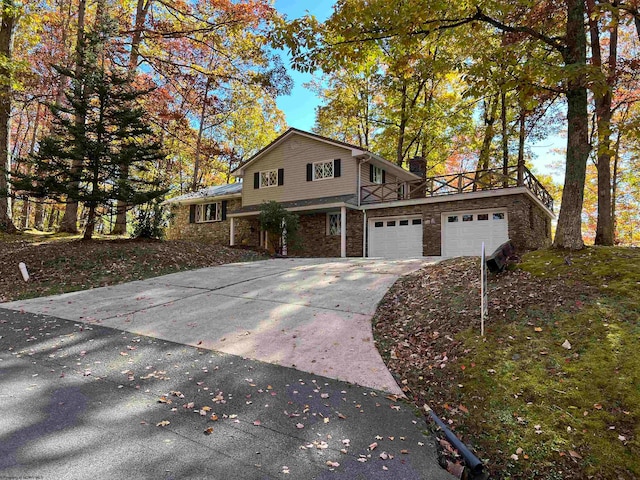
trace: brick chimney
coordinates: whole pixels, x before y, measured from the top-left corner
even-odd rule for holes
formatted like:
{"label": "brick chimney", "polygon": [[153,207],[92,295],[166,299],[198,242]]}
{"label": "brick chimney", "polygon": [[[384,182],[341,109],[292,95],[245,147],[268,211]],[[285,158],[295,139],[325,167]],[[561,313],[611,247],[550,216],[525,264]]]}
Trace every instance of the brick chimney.
{"label": "brick chimney", "polygon": [[409,160],[409,171],[419,176],[424,179],[426,178],[426,160],[422,157],[414,157]]}
{"label": "brick chimney", "polygon": [[[423,183],[426,178],[426,160],[422,157],[414,157],[409,160],[409,171],[421,177]],[[424,184],[419,188],[415,189],[415,186],[411,189],[410,198],[421,198],[425,196],[426,189]]]}

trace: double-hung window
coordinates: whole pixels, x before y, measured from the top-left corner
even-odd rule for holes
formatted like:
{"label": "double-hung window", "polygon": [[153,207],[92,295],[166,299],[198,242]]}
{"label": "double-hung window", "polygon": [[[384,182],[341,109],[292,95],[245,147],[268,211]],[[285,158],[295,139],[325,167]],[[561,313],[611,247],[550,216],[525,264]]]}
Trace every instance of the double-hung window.
{"label": "double-hung window", "polygon": [[371,174],[371,181],[376,184],[383,184],[384,182],[384,178],[383,169],[379,167],[375,166],[372,165]]}
{"label": "double-hung window", "polygon": [[196,205],[195,215],[195,219],[196,223],[212,222],[221,221],[222,219],[222,206],[221,202],[212,203]]}

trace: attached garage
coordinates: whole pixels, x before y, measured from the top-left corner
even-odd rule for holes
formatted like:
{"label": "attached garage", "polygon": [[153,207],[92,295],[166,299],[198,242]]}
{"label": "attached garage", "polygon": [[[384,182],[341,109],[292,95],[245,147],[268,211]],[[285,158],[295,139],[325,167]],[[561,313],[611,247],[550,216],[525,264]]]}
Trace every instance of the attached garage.
{"label": "attached garage", "polygon": [[506,209],[496,209],[494,210],[485,210],[454,212],[447,212],[442,214],[442,255],[447,257],[462,256],[479,256],[481,252],[481,246],[484,241],[487,254],[491,254],[496,248],[509,239],[508,228],[508,218]]}
{"label": "attached garage", "polygon": [[423,256],[423,228],[421,216],[402,216],[397,217],[373,218],[369,220],[368,230],[369,234],[369,246],[368,257],[405,258],[419,257]]}

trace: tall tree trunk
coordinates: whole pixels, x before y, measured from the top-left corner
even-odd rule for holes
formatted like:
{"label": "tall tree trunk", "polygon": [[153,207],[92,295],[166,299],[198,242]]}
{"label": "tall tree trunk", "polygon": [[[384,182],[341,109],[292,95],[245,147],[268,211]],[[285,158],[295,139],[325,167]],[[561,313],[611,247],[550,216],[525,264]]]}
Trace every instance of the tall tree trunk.
{"label": "tall tree trunk", "polygon": [[616,206],[617,198],[618,176],[618,168],[620,145],[621,136],[621,132],[619,130],[617,135],[614,154],[613,169],[612,183],[611,206],[612,229],[613,229],[614,243],[615,245],[617,234],[617,217]]}
{"label": "tall tree trunk", "polygon": [[[565,169],[565,179],[556,233],[553,245],[558,248],[580,249],[584,247],[581,226],[587,159],[590,151],[589,138],[588,105],[585,73],[581,73],[569,79],[567,86],[567,122],[568,126],[567,143],[567,153]],[[567,9],[568,13],[566,37],[566,47],[562,51],[564,61],[566,66],[586,70],[586,33],[584,27],[585,17],[584,0],[567,0]]]}
{"label": "tall tree trunk", "polygon": [[[85,94],[85,90],[82,85],[82,79],[84,74],[85,54],[85,35],[84,31],[85,25],[85,18],[86,0],[79,0],[78,11],[77,41],[76,48],[76,67],[75,71],[76,81],[76,98],[81,99]],[[59,229],[60,232],[74,233],[78,233],[78,202],[72,199],[67,202],[62,220]],[[77,172],[83,168],[83,161],[79,159],[72,162],[72,172]],[[86,119],[83,114],[77,114],[74,120],[77,126],[84,126]],[[80,188],[78,182],[72,182],[70,186],[72,190]]]}
{"label": "tall tree trunk", "polygon": [[[128,72],[130,78],[134,78],[138,67],[140,47],[142,41],[146,17],[153,0],[138,0],[137,5],[129,59]],[[114,235],[122,235],[126,234],[127,226],[127,211],[129,207],[128,203],[122,200],[118,200],[116,207],[116,219],[115,224],[111,232]],[[125,181],[129,178],[129,172],[128,165],[121,170],[121,179]]]}
{"label": "tall tree trunk", "polygon": [[[35,153],[35,149],[37,141],[37,136],[41,118],[41,112],[42,104],[38,103],[36,112],[36,116],[32,133],[31,141],[29,149],[29,154],[32,155]],[[36,198],[35,203],[35,210],[33,228],[38,230],[42,230],[43,216],[43,198]]]}
{"label": "tall tree trunk", "polygon": [[44,203],[41,199],[37,199],[35,203],[35,208],[33,228],[37,230],[44,231]]}
{"label": "tall tree trunk", "polygon": [[22,196],[23,202],[22,216],[21,223],[21,230],[25,230],[29,228],[30,210],[31,212],[30,203],[31,203],[29,198],[26,194]]}
{"label": "tall tree trunk", "polygon": [[400,121],[398,127],[399,128],[396,155],[396,162],[398,166],[402,166],[404,153],[404,147],[406,127],[408,122],[407,113],[407,84],[406,80],[403,80],[401,91]]}
{"label": "tall tree trunk", "polygon": [[494,124],[496,119],[498,103],[498,99],[497,95],[494,97],[489,97],[489,101],[485,103],[485,128],[483,144],[479,153],[478,161],[476,171],[474,178],[473,191],[476,191],[486,173],[481,173],[482,170],[487,170],[489,167],[489,163],[491,150],[491,146],[494,136]]}
{"label": "tall tree trunk", "polygon": [[12,0],[2,0],[2,14],[0,32],[0,54],[4,56],[4,60],[0,66],[0,195],[0,230],[9,233],[17,232],[12,220],[12,213],[9,183],[9,173],[11,169],[11,160],[9,154],[10,132],[10,119],[12,99],[11,83],[10,79],[11,73],[9,65],[12,59],[13,43],[13,36],[15,25],[15,7]]}
{"label": "tall tree trunk", "polygon": [[527,113],[523,104],[520,108],[519,129],[518,151],[517,166],[517,185],[522,187],[524,179],[524,169],[525,163],[524,158],[524,154],[526,135],[526,117]]}
{"label": "tall tree trunk", "polygon": [[200,121],[198,134],[196,144],[196,149],[194,159],[193,177],[192,179],[191,190],[195,191],[198,187],[200,171],[200,161],[202,142],[206,117],[206,111],[209,88],[210,88],[210,77],[207,77],[207,81],[205,87],[203,102],[200,117]]}
{"label": "tall tree trunk", "polygon": [[[611,158],[610,143],[612,108],[612,89],[617,67],[617,20],[614,13],[611,24],[607,81],[607,87],[604,93],[595,95],[598,146],[597,151],[597,171],[598,211],[595,241],[595,245],[613,245],[614,238],[611,205]],[[592,62],[595,67],[602,69],[602,63],[599,27],[595,9],[595,0],[586,0],[589,22],[592,56]]]}
{"label": "tall tree trunk", "polygon": [[501,109],[502,143],[503,177],[503,187],[506,188],[509,186],[508,175],[509,158],[508,141],[508,135],[507,126],[508,128],[507,117],[506,92],[504,85],[502,86],[501,93]]}
{"label": "tall tree trunk", "polygon": [[51,209],[47,225],[47,231],[53,231],[58,223],[60,216],[60,209],[59,209],[57,204],[52,203],[51,205]]}
{"label": "tall tree trunk", "polygon": [[497,113],[498,101],[497,97],[490,97],[485,109],[485,130],[483,144],[479,153],[479,157],[477,167],[478,170],[485,170],[489,168],[489,163],[491,150],[491,146],[494,136],[494,126]]}

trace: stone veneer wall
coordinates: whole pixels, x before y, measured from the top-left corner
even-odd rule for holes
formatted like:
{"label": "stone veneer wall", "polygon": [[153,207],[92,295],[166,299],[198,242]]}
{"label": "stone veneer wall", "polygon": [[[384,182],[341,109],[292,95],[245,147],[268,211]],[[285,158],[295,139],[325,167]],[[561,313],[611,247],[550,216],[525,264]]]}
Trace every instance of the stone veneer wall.
{"label": "stone veneer wall", "polygon": [[[327,212],[322,213],[300,214],[300,247],[294,251],[290,251],[290,255],[294,256],[309,257],[340,257],[340,236],[329,236],[326,234],[327,228]],[[359,211],[347,209],[347,257],[362,257],[362,250],[363,213]]]}
{"label": "stone veneer wall", "polygon": [[[171,207],[171,212],[175,215],[167,231],[167,238],[171,240],[188,240],[208,242],[228,246],[230,242],[230,220],[228,216],[225,221],[200,223],[189,223],[189,219],[190,205],[179,205]],[[235,223],[235,245],[259,246],[259,228],[257,219],[236,218]],[[229,199],[227,205],[227,212],[230,212],[241,207],[241,199]]]}
{"label": "stone veneer wall", "polygon": [[509,236],[517,250],[533,250],[551,245],[551,223],[549,218],[539,206],[526,194],[518,194],[482,198],[470,200],[447,201],[418,205],[368,210],[367,215],[369,219],[379,217],[402,215],[422,215],[423,223],[423,256],[441,256],[441,214],[448,212],[502,208],[507,209]]}

